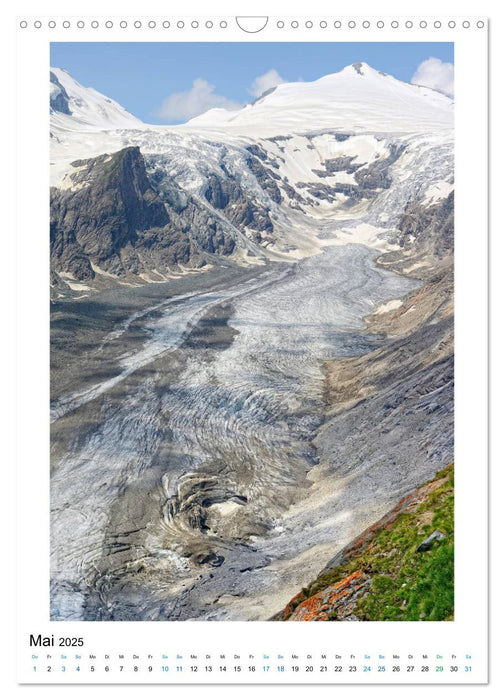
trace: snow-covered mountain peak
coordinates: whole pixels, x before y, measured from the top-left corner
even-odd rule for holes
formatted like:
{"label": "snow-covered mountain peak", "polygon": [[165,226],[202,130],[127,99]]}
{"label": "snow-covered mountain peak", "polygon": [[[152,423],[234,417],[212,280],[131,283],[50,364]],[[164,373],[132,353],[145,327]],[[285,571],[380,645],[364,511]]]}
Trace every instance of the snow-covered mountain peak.
{"label": "snow-covered mountain peak", "polygon": [[386,75],[385,73],[378,71],[370,66],[364,62],[356,62],[345,67],[340,72],[344,73],[353,74],[353,72],[364,77],[375,74]]}
{"label": "snow-covered mountain peak", "polygon": [[116,102],[92,88],[86,88],[76,81],[66,70],[58,68],[50,68],[50,94],[51,124],[64,129],[77,129],[102,130],[132,128],[138,128],[144,126],[142,122],[131,114]]}
{"label": "snow-covered mountain peak", "polygon": [[453,101],[437,91],[398,80],[392,76],[377,70],[362,61],[348,66],[336,73],[330,74],[311,82],[299,82],[283,83],[251,104],[237,111],[213,110],[191,120],[185,126],[191,128],[209,127],[220,128],[246,135],[252,132],[256,135],[266,136],[324,128],[344,129],[358,132],[367,131],[397,133],[435,131],[453,127]]}
{"label": "snow-covered mountain peak", "polygon": [[[260,147],[260,156],[254,162],[260,178],[259,164],[268,165],[302,198],[306,183],[318,182],[321,188],[345,186],[349,191],[356,186],[354,169],[377,159],[386,159],[393,154],[388,145],[413,139],[428,142],[445,143],[451,140],[453,123],[453,100],[434,90],[404,82],[360,62],[311,82],[294,82],[281,84],[265,93],[254,102],[234,111],[216,107],[182,125],[147,125],[135,118],[118,104],[91,88],[83,87],[62,69],[51,69],[52,183],[60,186],[75,160],[116,152],[127,146],[139,146],[143,154],[169,159],[171,171],[176,172],[182,186],[201,194],[210,172],[221,173],[224,154],[227,168],[234,168],[240,181],[248,171],[246,149]],[[258,177],[250,175],[252,187]],[[318,212],[326,205],[318,204]],[[298,193],[297,184],[303,185]]]}

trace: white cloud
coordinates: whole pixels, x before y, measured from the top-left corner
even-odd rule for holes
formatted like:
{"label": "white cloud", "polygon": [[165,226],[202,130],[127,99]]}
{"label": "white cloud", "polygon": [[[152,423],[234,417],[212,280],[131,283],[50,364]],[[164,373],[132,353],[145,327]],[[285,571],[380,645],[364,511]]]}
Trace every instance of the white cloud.
{"label": "white cloud", "polygon": [[[229,110],[235,110],[240,108],[244,105],[215,92],[215,86],[202,78],[197,78],[190,89],[184,92],[173,93],[164,99],[161,106],[156,112],[156,116],[169,122],[175,122],[186,121],[203,113],[210,109],[217,107]],[[255,98],[259,97],[267,90],[286,82],[279,74],[276,69],[272,69],[255,78],[248,89],[249,94]]]}
{"label": "white cloud", "polygon": [[454,65],[448,62],[444,63],[438,58],[431,57],[420,64],[417,69],[411,80],[412,83],[436,89],[451,97],[454,95]]}
{"label": "white cloud", "polygon": [[254,79],[248,90],[249,94],[256,98],[261,96],[264,92],[281,84],[286,82],[279,74],[276,69],[270,69],[270,70]]}
{"label": "white cloud", "polygon": [[157,111],[157,116],[168,121],[186,121],[207,111],[212,108],[218,107],[230,110],[234,110],[240,108],[240,104],[215,92],[215,86],[210,84],[207,80],[200,78],[195,79],[191,88],[185,92],[174,93],[163,100],[161,107]]}

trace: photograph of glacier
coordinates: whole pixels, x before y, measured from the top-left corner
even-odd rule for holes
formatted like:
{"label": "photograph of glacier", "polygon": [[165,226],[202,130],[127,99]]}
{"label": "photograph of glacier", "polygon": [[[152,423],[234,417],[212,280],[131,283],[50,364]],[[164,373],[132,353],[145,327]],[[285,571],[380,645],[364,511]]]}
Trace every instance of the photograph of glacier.
{"label": "photograph of glacier", "polygon": [[295,620],[299,621],[454,620],[454,423],[454,238],[453,45],[420,43],[361,44],[235,43],[81,43],[51,44],[50,93],[50,271],[51,333],[50,618],[65,621]]}

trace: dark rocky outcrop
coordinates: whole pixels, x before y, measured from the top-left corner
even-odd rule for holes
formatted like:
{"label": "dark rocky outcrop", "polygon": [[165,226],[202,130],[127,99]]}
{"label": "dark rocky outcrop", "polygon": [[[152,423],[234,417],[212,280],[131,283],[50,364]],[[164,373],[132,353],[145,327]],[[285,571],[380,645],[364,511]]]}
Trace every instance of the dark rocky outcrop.
{"label": "dark rocky outcrop", "polygon": [[282,181],[281,186],[287,198],[291,200],[290,206],[292,210],[295,208],[300,209],[299,205],[292,204],[292,200],[293,200],[302,204],[309,204],[308,200],[298,193],[288,182],[287,178],[285,176]]}
{"label": "dark rocky outcrop", "polygon": [[297,182],[296,187],[306,189],[311,196],[331,202],[336,201],[338,193],[350,198],[350,203],[365,199],[373,199],[382,191],[390,188],[392,180],[389,170],[390,166],[401,156],[405,149],[403,145],[392,144],[389,148],[389,154],[384,158],[380,158],[365,166],[352,162],[356,159],[351,156],[343,156],[325,160],[323,163],[325,170],[316,169],[312,170],[318,177],[327,178],[338,172],[353,174],[356,184],[344,183],[323,184],[315,182]]}
{"label": "dark rocky outcrop", "polygon": [[263,161],[268,161],[268,155],[266,151],[262,147],[257,144],[252,144],[246,148],[247,151],[258,158]]}
{"label": "dark rocky outcrop", "polygon": [[333,135],[336,141],[341,142],[342,142],[349,139],[351,134],[339,133],[334,133]]}
{"label": "dark rocky outcrop", "polygon": [[199,266],[205,262],[205,253],[230,254],[234,248],[234,241],[219,222],[172,181],[157,177],[158,189],[155,189],[147,174],[143,157],[137,147],[130,147],[111,155],[105,154],[92,159],[73,162],[74,172],[70,174],[71,187],[67,189],[51,188],[51,266],[57,272],[68,272],[80,281],[94,277],[93,265],[118,277],[156,270],[163,273],[181,264]]}
{"label": "dark rocky outcrop", "polygon": [[[228,220],[242,232],[247,233],[247,229],[252,232],[251,238],[260,244],[267,236],[273,232],[273,225],[268,210],[258,205],[245,191],[235,176],[223,168],[223,178],[213,173],[209,176],[204,193],[204,197],[214,208],[223,212]],[[261,165],[259,159],[254,159],[256,163],[256,170]],[[279,190],[272,178],[271,183]]]}
{"label": "dark rocky outcrop", "polygon": [[275,180],[281,180],[280,176],[276,173],[266,168],[256,156],[247,157],[247,165],[250,171],[253,173],[261,187],[274,202],[278,204],[282,201],[281,192]]}
{"label": "dark rocky outcrop", "polygon": [[405,146],[392,144],[389,154],[386,158],[377,160],[369,164],[367,167],[358,169],[355,174],[355,179],[360,187],[365,190],[388,189],[392,182],[389,172],[389,167],[396,162],[405,150]]}
{"label": "dark rocky outcrop", "polygon": [[429,207],[416,202],[408,205],[405,210],[398,227],[401,234],[398,243],[407,251],[420,248],[431,253],[436,258],[441,258],[454,252],[454,192],[452,191],[447,198]]}
{"label": "dark rocky outcrop", "polygon": [[325,170],[314,170],[312,171],[320,177],[328,177],[332,175],[336,172],[345,172],[350,174],[353,173],[361,167],[361,164],[356,164],[352,162],[356,159],[352,156],[344,156],[325,160],[324,162]]}
{"label": "dark rocky outcrop", "polygon": [[50,75],[50,82],[58,88],[52,91],[50,98],[50,106],[52,110],[68,115],[72,115],[69,106],[69,97],[65,89],[58,80],[55,74],[51,70]]}

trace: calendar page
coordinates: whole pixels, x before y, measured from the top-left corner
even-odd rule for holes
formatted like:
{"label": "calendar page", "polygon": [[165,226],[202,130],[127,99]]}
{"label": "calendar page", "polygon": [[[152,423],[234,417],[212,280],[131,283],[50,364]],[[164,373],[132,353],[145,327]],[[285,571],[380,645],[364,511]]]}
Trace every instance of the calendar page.
{"label": "calendar page", "polygon": [[121,14],[20,15],[17,19],[17,301],[18,305],[17,670],[21,684],[479,684],[487,682],[487,327],[487,17],[396,15],[317,14],[297,3],[289,14],[247,16],[177,11],[144,16],[141,6]]}

